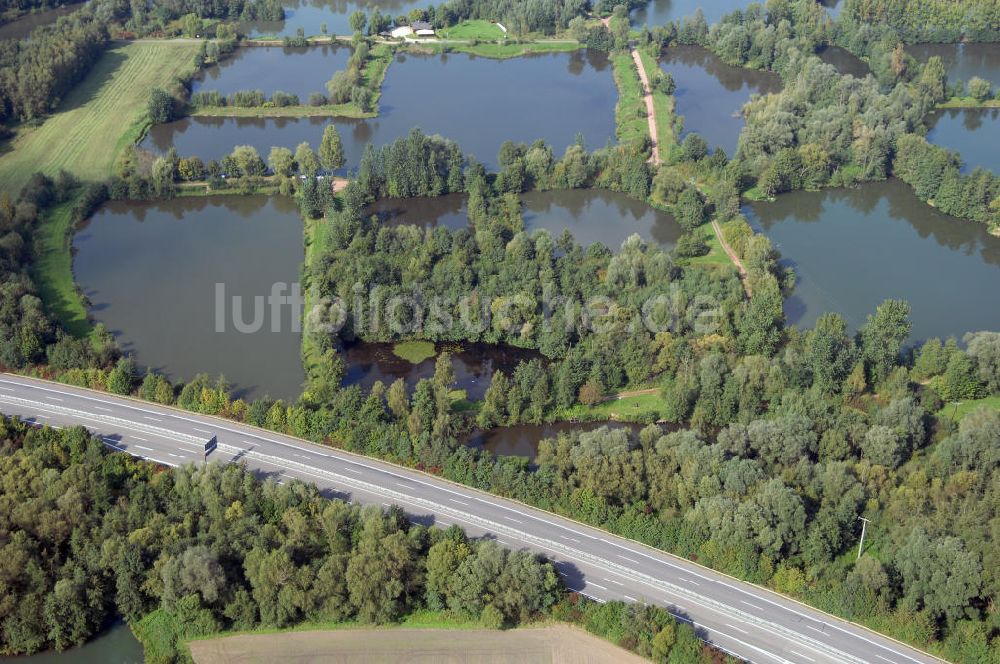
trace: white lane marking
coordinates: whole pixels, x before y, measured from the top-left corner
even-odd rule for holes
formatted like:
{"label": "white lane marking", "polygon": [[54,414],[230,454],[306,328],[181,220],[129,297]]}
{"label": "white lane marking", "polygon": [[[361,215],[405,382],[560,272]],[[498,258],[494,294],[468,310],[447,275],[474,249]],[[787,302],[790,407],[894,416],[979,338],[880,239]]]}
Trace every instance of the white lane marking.
{"label": "white lane marking", "polygon": [[[686,572],[706,581],[720,585],[806,619],[816,620],[815,616],[753,591],[766,592],[762,589],[747,589],[719,578],[713,578],[671,561],[666,552],[660,552],[660,558],[630,547],[640,545],[634,542],[627,542],[628,546],[578,530],[564,523],[555,522],[536,514],[529,514],[515,508],[470,493],[461,493],[433,483],[403,476],[377,464],[366,464],[355,459],[353,455],[334,455],[323,455],[344,462],[357,464],[377,472],[409,480],[432,488],[439,491],[470,497],[479,502],[485,503],[588,538],[598,540],[642,556],[661,564]],[[140,412],[165,414],[161,411],[152,411],[125,401],[110,401],[67,390],[57,390],[37,384],[27,379],[13,380],[0,379],[3,383],[24,388],[67,395],[91,402],[106,403]],[[866,637],[863,633],[852,631],[837,624],[823,623],[847,635],[920,664],[921,660]],[[217,429],[239,435],[249,435],[255,439],[287,448],[305,450],[301,446],[256,433],[251,433],[213,422]],[[193,423],[203,421],[177,413],[169,412],[170,418]],[[744,644],[758,651],[765,652],[754,646]],[[148,418],[157,421],[162,421],[155,418]]]}
{"label": "white lane marking", "polygon": [[597,588],[599,588],[603,590],[608,590],[608,588],[607,587],[596,583],[592,581],[587,581],[585,586],[593,586]]}
{"label": "white lane marking", "polygon": [[98,406],[94,406],[94,410],[99,410],[107,412],[112,412],[112,409]]}
{"label": "white lane marking", "polygon": [[689,579],[682,577],[678,577],[678,581],[696,586],[700,586],[700,584],[699,583]]}
{"label": "white lane marking", "polygon": [[192,427],[192,429],[201,433],[207,434],[211,434],[212,432],[211,431],[195,427]]}
{"label": "white lane marking", "polygon": [[635,598],[628,595],[623,595],[623,598],[628,601],[634,602],[638,602],[637,601]]}
{"label": "white lane marking", "polygon": [[890,659],[883,656],[879,654],[876,654],[876,658],[877,657],[886,661],[892,662],[893,660]]}
{"label": "white lane marking", "polygon": [[168,455],[172,457],[178,458],[180,456],[178,455],[173,453],[169,453],[168,451]]}
{"label": "white lane marking", "polygon": [[138,436],[133,435],[131,437],[141,441],[148,442],[148,439]]}
{"label": "white lane marking", "polygon": [[[787,660],[757,646],[746,642],[730,634],[714,628],[714,632],[735,642],[747,649],[760,653],[766,657],[775,660],[784,664],[789,664]],[[728,617],[727,613],[721,611],[717,608],[712,607],[696,600],[693,602],[700,607]],[[583,591],[570,588],[571,590],[596,601],[602,603],[607,601],[604,599],[598,598]],[[329,479],[315,472],[310,472],[304,470],[300,473],[329,481]],[[458,520],[478,527],[479,524],[461,516],[453,516]],[[671,612],[677,618],[694,625],[697,623],[681,615]],[[561,553],[542,544],[536,545],[553,553]],[[777,635],[777,633],[765,627],[761,627],[765,632]],[[802,644],[806,647],[821,653],[823,652],[807,644]],[[663,602],[669,605],[674,603],[669,599],[665,599]],[[622,596],[632,601],[637,601],[630,596]],[[383,506],[389,507],[388,503],[383,502]],[[568,561],[565,563],[572,565],[574,564]]]}
{"label": "white lane marking", "polygon": [[8,387],[0,386],[0,390],[7,391],[16,391],[12,388]]}
{"label": "white lane marking", "polygon": [[815,626],[816,625],[806,624],[807,627],[814,630],[825,634],[825,630],[823,628]]}
{"label": "white lane marking", "polygon": [[50,417],[46,415],[37,415],[33,417],[44,419],[50,419]]}
{"label": "white lane marking", "polygon": [[464,501],[453,498],[449,498],[448,500],[452,502],[466,506],[470,505],[469,504],[469,503]]}
{"label": "white lane marking", "polygon": [[788,649],[789,654],[790,654],[803,659],[812,662],[817,661],[813,658],[803,654],[794,650]]}
{"label": "white lane marking", "polygon": [[164,421],[160,418],[153,417],[149,416],[143,416],[144,418],[145,419],[158,422]]}
{"label": "white lane marking", "polygon": [[741,603],[751,607],[760,611],[765,611],[765,609],[764,608],[752,603],[748,602],[744,600],[741,600]]}
{"label": "white lane marking", "polygon": [[362,471],[353,468],[347,467],[345,467],[344,470],[355,474],[363,474]]}
{"label": "white lane marking", "polygon": [[564,535],[560,535],[561,538],[565,540],[574,542],[575,543],[580,543],[580,541],[578,538],[570,537]]}
{"label": "white lane marking", "polygon": [[635,564],[638,564],[638,560],[637,562],[636,560],[623,555],[618,554],[617,557]]}
{"label": "white lane marking", "polygon": [[412,489],[414,488],[410,485],[399,482],[397,482],[393,483],[397,486],[402,487],[406,489]]}
{"label": "white lane marking", "polygon": [[125,449],[119,445],[115,439],[106,436],[102,436],[101,438],[103,442],[104,442],[117,450],[121,450]]}
{"label": "white lane marking", "polygon": [[63,399],[46,395],[45,394],[45,398],[52,401],[62,402],[64,400]]}
{"label": "white lane marking", "polygon": [[523,522],[517,519],[504,515],[504,518],[508,520],[516,523],[523,524]]}
{"label": "white lane marking", "polygon": [[607,578],[602,578],[602,580],[611,583],[622,586],[624,586],[624,584],[619,581],[613,579]]}
{"label": "white lane marking", "polygon": [[725,626],[731,629],[735,630],[744,634],[750,634],[747,631],[732,625],[728,623],[724,623]]}
{"label": "white lane marking", "polygon": [[153,451],[153,449],[152,448],[140,445],[135,445],[136,448],[145,450],[149,451]]}

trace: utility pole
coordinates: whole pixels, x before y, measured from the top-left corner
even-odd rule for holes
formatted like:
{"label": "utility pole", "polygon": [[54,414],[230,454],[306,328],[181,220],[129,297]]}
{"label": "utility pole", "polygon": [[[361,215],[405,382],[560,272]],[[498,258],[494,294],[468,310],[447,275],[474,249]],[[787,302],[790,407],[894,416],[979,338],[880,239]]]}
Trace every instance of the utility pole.
{"label": "utility pole", "polygon": [[860,559],[863,551],[863,547],[867,524],[870,520],[862,516],[857,517],[863,522],[861,538],[859,545],[858,555],[857,558]]}

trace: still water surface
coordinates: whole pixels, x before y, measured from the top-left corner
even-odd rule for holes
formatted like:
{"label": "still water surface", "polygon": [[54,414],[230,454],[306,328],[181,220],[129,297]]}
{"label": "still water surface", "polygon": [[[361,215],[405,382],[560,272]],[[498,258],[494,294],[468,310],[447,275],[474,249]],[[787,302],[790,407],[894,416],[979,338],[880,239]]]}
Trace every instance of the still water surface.
{"label": "still water surface", "polygon": [[[152,367],[174,379],[190,380],[196,373],[224,374],[240,397],[296,398],[305,378],[300,359],[300,335],[292,331],[290,306],[279,308],[278,332],[272,331],[271,308],[264,313],[260,332],[240,333],[233,322],[234,296],[242,297],[241,322],[254,322],[254,298],[270,295],[273,284],[297,282],[303,256],[302,223],[294,202],[290,198],[257,196],[216,196],[145,203],[110,203],[101,208],[74,240],[76,281],[91,302],[89,312],[95,320],[105,323],[126,352],[132,353],[139,365]],[[217,331],[216,283],[225,285],[224,331]]]}
{"label": "still water surface", "polygon": [[885,298],[905,299],[911,304],[912,340],[963,335],[971,331],[1000,329],[1000,239],[989,234],[983,225],[946,216],[918,200],[910,188],[896,179],[855,188],[783,194],[773,203],[754,203],[745,210],[754,227],[768,235],[798,276],[794,294],[786,303],[787,322],[811,327],[821,313],[836,312],[843,315],[852,329],[857,329]]}
{"label": "still water surface", "polygon": [[48,651],[28,656],[5,657],[0,660],[6,664],[142,664],[144,657],[143,647],[125,623],[119,622],[82,646],[61,652]]}
{"label": "still water surface", "polygon": [[388,69],[377,118],[356,120],[340,118],[189,118],[153,127],[141,145],[161,152],[174,145],[182,156],[197,155],[205,160],[220,159],[238,145],[253,145],[265,157],[273,145],[293,148],[303,140],[317,148],[326,124],[335,122],[343,139],[348,168],[357,168],[366,144],[383,145],[408,134],[415,127],[456,140],[462,149],[488,166],[496,168],[496,155],[504,140],[529,143],[542,138],[560,155],[581,134],[590,150],[615,140],[614,108],[618,98],[607,54],[582,50],[571,53],[543,54],[500,61],[463,54],[433,55],[399,55]]}
{"label": "still water surface", "polygon": [[427,0],[364,0],[356,1],[334,0],[286,0],[282,2],[285,14],[283,21],[257,21],[245,23],[242,28],[253,37],[265,35],[272,36],[296,36],[300,28],[305,36],[317,36],[323,34],[322,25],[326,24],[326,35],[349,35],[353,33],[349,21],[350,14],[357,10],[369,15],[377,8],[381,14],[395,17],[409,13],[413,9],[425,9],[432,3]]}
{"label": "still water surface", "polygon": [[745,123],[741,110],[753,94],[763,94],[780,91],[782,80],[774,73],[729,66],[707,49],[695,46],[675,46],[668,49],[661,59],[661,68],[672,75],[676,84],[676,113],[684,117],[684,133],[697,132],[708,142],[710,150],[720,146],[731,157],[735,153],[739,136]]}
{"label": "still water surface", "polygon": [[996,85],[1000,85],[1000,45],[988,43],[969,43],[967,44],[919,44],[906,46],[906,51],[918,60],[924,62],[934,55],[941,57],[950,83],[960,80],[968,82],[974,75],[992,82]]}
{"label": "still water surface", "polygon": [[932,112],[927,119],[928,131],[927,139],[931,142],[959,153],[963,161],[963,172],[968,172],[979,166],[1000,175],[1000,109],[992,109],[945,109]]}
{"label": "still water surface", "polygon": [[326,94],[326,84],[336,71],[344,70],[351,53],[350,48],[329,46],[302,47],[258,46],[240,48],[217,64],[205,68],[196,75],[192,87],[193,92],[206,91],[217,91],[226,96],[237,91],[260,90],[268,97],[278,91],[298,95],[302,104],[306,103],[311,92]]}

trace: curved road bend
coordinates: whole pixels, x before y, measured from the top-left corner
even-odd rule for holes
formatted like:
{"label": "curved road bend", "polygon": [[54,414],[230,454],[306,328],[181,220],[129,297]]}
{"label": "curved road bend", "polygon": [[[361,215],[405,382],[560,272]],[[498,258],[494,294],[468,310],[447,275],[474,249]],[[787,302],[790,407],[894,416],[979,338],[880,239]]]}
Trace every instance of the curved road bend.
{"label": "curved road bend", "polygon": [[774,593],[645,546],[549,513],[408,469],[222,419],[61,384],[0,373],[0,412],[56,427],[84,425],[111,448],[172,466],[203,461],[203,442],[215,434],[219,444],[211,459],[220,462],[242,461],[260,476],[280,482],[296,479],[313,482],[328,495],[376,505],[399,504],[415,521],[442,526],[458,525],[474,536],[492,537],[510,548],[526,548],[543,554],[556,565],[568,587],[597,600],[622,599],[666,606],[679,618],[694,624],[700,636],[720,648],[757,664],[891,663],[924,664],[941,661],[927,654]]}

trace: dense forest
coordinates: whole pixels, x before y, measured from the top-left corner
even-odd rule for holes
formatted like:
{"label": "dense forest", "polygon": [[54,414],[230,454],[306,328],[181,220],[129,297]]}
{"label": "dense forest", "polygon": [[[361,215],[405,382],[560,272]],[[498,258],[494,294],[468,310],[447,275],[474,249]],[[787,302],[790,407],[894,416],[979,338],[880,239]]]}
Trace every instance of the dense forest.
{"label": "dense forest", "polygon": [[982,41],[987,42],[1000,40],[1000,2],[996,0],[844,0],[842,15],[858,24],[885,25],[896,31],[901,39],[907,43],[932,42]]}
{"label": "dense forest", "polygon": [[0,541],[5,562],[0,573],[0,652],[7,654],[54,647],[60,650],[84,642],[117,614],[129,621],[144,640],[149,663],[181,660],[181,640],[226,629],[247,630],[261,626],[286,627],[305,622],[393,623],[427,608],[495,628],[545,617],[573,621],[659,662],[708,661],[710,655],[687,626],[678,623],[662,608],[628,607],[618,602],[602,605],[565,596],[554,568],[528,551],[509,551],[488,540],[469,540],[457,526],[444,530],[411,524],[398,508],[358,507],[324,497],[311,484],[262,482],[237,465],[166,469],[108,450],[83,429],[41,430],[0,417]]}

